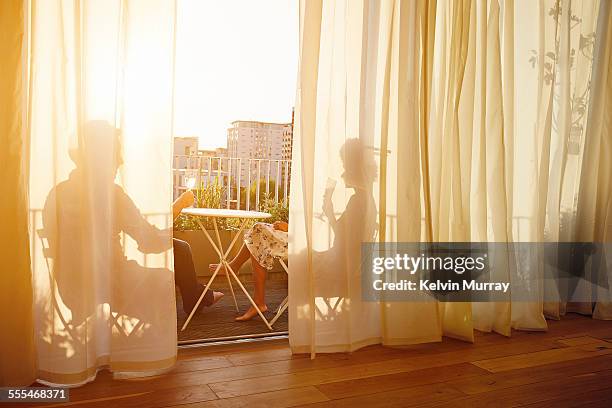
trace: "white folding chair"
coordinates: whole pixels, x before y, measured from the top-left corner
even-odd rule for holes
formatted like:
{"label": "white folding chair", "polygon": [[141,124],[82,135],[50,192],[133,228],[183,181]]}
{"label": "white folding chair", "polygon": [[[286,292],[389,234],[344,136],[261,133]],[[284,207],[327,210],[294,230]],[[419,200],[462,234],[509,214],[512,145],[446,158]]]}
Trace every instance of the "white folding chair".
{"label": "white folding chair", "polygon": [[[47,268],[49,280],[51,299],[53,307],[62,324],[73,341],[80,341],[76,327],[67,321],[60,307],[57,299],[61,296],[56,280],[53,273],[53,267],[50,261],[55,259],[55,254],[49,244],[49,239],[44,229],[38,229],[36,232],[40,240],[43,255]],[[141,320],[133,327],[130,333],[126,333],[124,327],[120,324],[119,319],[123,316],[111,311],[110,314],[111,326],[115,326],[119,333],[120,333],[126,337],[129,337],[133,333],[137,332],[140,327],[145,323]]]}
{"label": "white folding chair", "polygon": [[52,271],[53,267],[49,261],[54,259],[54,255],[53,251],[48,244],[48,237],[44,229],[38,229],[36,232],[40,240],[42,252],[46,263],[48,273],[51,298],[51,302],[56,314],[59,318],[67,333],[73,341],[80,341],[78,334],[75,326],[67,321],[58,303],[57,298],[59,294],[59,290]]}
{"label": "white folding chair", "polygon": [[[274,324],[287,309],[288,307],[288,293],[287,295],[284,299],[280,304],[275,314],[275,315],[269,323],[270,326],[273,326]],[[283,268],[286,274],[289,275],[287,263],[281,258],[278,258],[279,262]]]}

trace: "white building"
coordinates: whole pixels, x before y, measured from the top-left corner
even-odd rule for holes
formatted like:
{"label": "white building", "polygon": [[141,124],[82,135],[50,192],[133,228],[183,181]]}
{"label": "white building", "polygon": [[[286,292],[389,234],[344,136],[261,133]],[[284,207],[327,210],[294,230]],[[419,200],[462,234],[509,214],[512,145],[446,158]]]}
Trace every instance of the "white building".
{"label": "white building", "polygon": [[[275,123],[251,121],[234,121],[228,130],[227,139],[227,154],[229,158],[241,158],[240,173],[240,185],[245,188],[250,181],[252,185],[257,178],[257,160],[248,159],[266,159],[261,161],[259,173],[260,179],[265,178],[268,172],[268,165],[270,165],[270,179],[276,180],[277,169],[283,164],[279,161],[290,159],[290,152],[287,156],[287,149],[290,148],[292,132],[292,127],[290,123]],[[238,177],[238,169],[232,169],[233,177]],[[249,166],[251,170],[250,179],[248,171]]]}
{"label": "white building", "polygon": [[291,160],[292,158],[293,129],[294,125],[294,118],[295,112],[292,108],[291,123],[284,126],[283,133],[283,140],[282,155],[284,160]]}
{"label": "white building", "polygon": [[282,160],[292,160],[292,152],[293,130],[293,124],[288,124],[284,126],[283,131],[282,155]]}
{"label": "white building", "polygon": [[222,186],[227,186],[229,182],[227,148],[219,148],[208,150],[202,149],[198,149],[198,137],[174,137],[174,146],[173,174],[174,196],[175,200],[180,194],[188,189],[217,182],[221,183]]}
{"label": "white building", "polygon": [[188,156],[196,156],[198,152],[198,137],[174,137],[174,158],[173,169],[186,169],[191,167],[190,158],[189,160]]}
{"label": "white building", "polygon": [[194,179],[194,170],[190,169],[196,169],[198,165],[196,159],[198,152],[198,137],[174,137],[174,148],[173,171],[173,198],[175,199],[188,188],[189,180]]}

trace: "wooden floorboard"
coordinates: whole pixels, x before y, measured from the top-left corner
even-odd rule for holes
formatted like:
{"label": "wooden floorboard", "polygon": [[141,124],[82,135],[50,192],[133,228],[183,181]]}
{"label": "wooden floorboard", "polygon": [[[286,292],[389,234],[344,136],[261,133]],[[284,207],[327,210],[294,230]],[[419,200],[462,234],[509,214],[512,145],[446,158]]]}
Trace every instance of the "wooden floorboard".
{"label": "wooden floorboard", "polygon": [[587,344],[576,346],[553,349],[536,352],[476,361],[472,364],[492,372],[500,372],[538,366],[571,360],[576,360],[588,358],[592,356],[600,356],[612,353],[612,344],[603,340],[599,340],[595,343]]}
{"label": "wooden floorboard", "polygon": [[[233,286],[240,312],[236,311],[233,299],[225,277],[215,278],[213,285],[214,290],[223,292],[225,296],[215,305],[203,309],[196,313],[185,330],[180,330],[187,317],[182,308],[182,300],[177,292],[177,319],[179,329],[177,333],[179,341],[186,341],[258,334],[266,334],[270,332],[266,325],[259,318],[244,322],[235,322],[235,318],[245,312],[250,306],[248,299],[235,282]],[[269,309],[265,314],[268,321],[273,318],[278,306],[287,295],[287,277],[283,279],[267,279],[266,284],[266,301]],[[278,332],[286,332],[288,328],[288,317],[286,311],[277,321],[272,329]],[[251,295],[253,294],[253,286],[247,277],[241,275],[241,280]],[[200,279],[204,285],[205,280]]]}
{"label": "wooden floorboard", "polygon": [[594,391],[584,392],[572,396],[572,398],[566,398],[562,395],[556,398],[545,401],[541,401],[525,405],[523,407],[536,408],[578,408],[582,407],[595,408],[610,408],[612,396],[612,387]]}
{"label": "wooden floorboard", "polygon": [[[554,380],[537,382],[493,391],[467,397],[459,398],[440,404],[430,404],[426,406],[432,406],[449,408],[454,407],[511,407],[527,405],[534,405],[539,406],[554,400],[581,403],[578,396],[582,394],[594,392],[605,392],[612,386],[612,370],[605,370],[588,375],[568,376]],[[612,403],[612,393],[607,400]]]}
{"label": "wooden floorboard", "polygon": [[569,315],[560,321],[551,321],[548,332],[513,332],[511,339],[496,334],[478,333],[474,344],[445,338],[442,342],[395,348],[372,346],[353,353],[324,354],[312,360],[306,355],[292,355],[286,339],[200,347],[180,348],[177,365],[173,371],[153,378],[141,380],[114,380],[109,372],[102,371],[93,383],[71,390],[71,403],[56,406],[153,408],[172,407],[186,408],[281,407],[471,407],[522,406],[537,407],[612,406],[612,322],[600,321],[577,315]]}

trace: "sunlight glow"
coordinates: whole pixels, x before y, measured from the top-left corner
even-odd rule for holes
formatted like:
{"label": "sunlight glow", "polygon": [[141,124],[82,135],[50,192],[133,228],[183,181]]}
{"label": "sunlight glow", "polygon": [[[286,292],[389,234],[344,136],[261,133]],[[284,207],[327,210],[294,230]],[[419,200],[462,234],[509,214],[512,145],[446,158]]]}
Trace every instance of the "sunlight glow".
{"label": "sunlight glow", "polygon": [[241,0],[207,1],[193,0],[179,0],[177,18],[175,84],[175,136],[199,136],[200,148],[226,147],[226,131],[233,120],[251,120],[275,122],[290,122],[295,96],[298,54],[298,0],[269,0],[263,1]]}
{"label": "sunlight glow", "polygon": [[193,189],[195,186],[196,182],[196,178],[194,177],[190,177],[186,179],[186,185],[189,189]]}

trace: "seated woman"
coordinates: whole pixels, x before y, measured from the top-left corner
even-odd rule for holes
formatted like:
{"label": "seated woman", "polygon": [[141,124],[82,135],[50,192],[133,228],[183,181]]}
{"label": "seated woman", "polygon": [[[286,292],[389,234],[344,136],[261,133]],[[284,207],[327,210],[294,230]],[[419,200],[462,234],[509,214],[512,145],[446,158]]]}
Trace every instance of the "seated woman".
{"label": "seated woman", "polygon": [[[173,238],[175,281],[181,293],[184,313],[189,314],[197,302],[204,289],[204,285],[197,282],[196,273],[192,257],[192,252],[190,246],[187,242]],[[188,190],[176,199],[173,204],[173,219],[176,219],[180,214],[183,208],[191,207],[194,202],[194,196],[192,192]],[[224,295],[223,293],[209,290],[206,294],[199,307],[206,307],[211,306],[220,300]]]}
{"label": "seated woman", "polygon": [[[282,221],[278,221],[272,224],[262,223],[258,223],[245,233],[244,240],[244,244],[236,256],[228,263],[232,270],[236,273],[247,260],[251,259],[251,263],[254,277],[254,294],[253,299],[262,312],[268,311],[265,301],[265,282],[267,271],[272,269],[275,258],[286,258],[288,249],[288,224]],[[258,314],[254,307],[250,307],[243,315],[234,319],[237,321],[246,321],[251,319]],[[210,264],[209,267],[212,273],[216,270],[218,264]]]}

